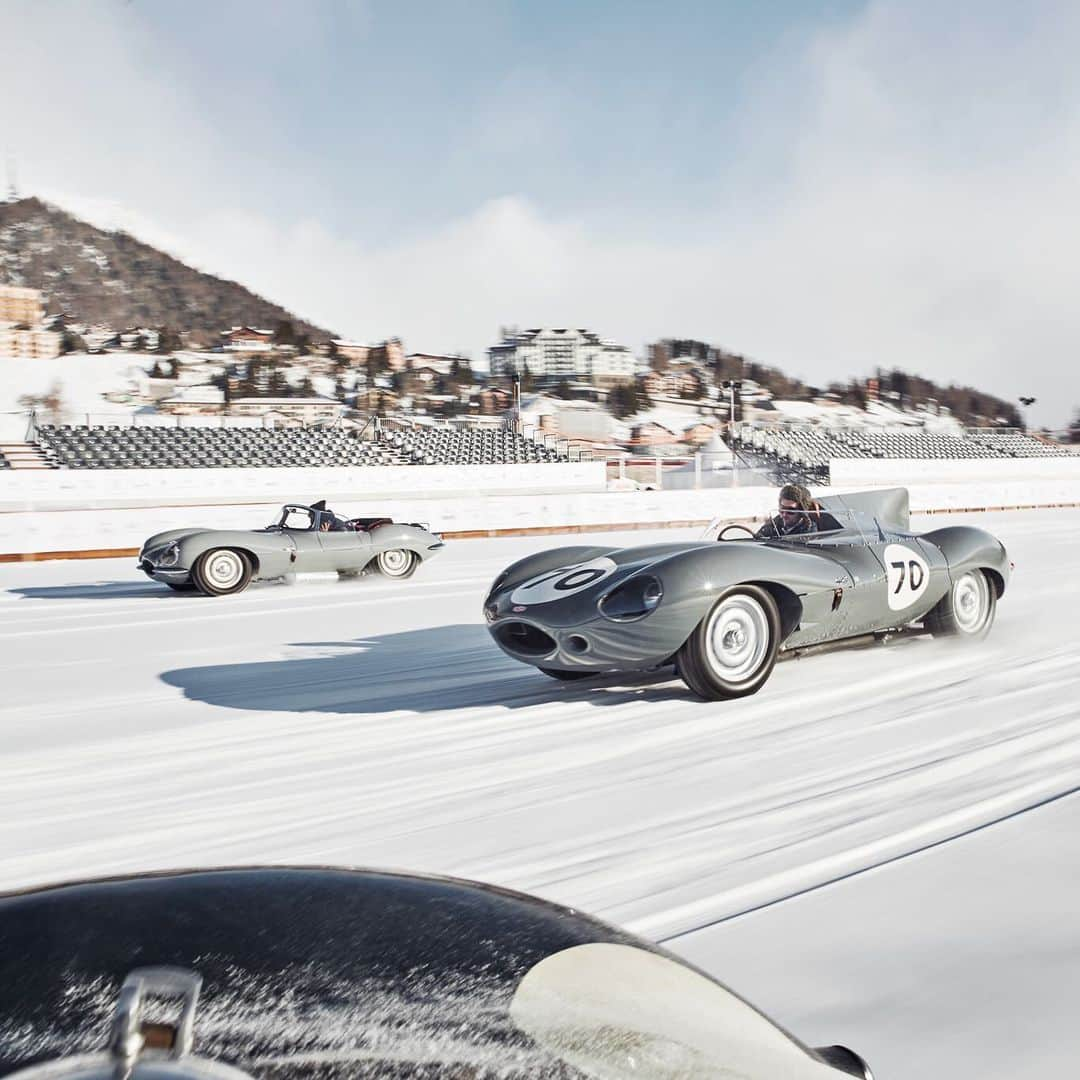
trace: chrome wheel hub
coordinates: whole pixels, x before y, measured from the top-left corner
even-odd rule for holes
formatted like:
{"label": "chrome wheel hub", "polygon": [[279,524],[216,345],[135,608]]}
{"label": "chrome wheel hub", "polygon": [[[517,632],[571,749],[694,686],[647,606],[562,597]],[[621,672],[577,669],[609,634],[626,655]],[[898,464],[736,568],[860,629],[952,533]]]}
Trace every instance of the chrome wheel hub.
{"label": "chrome wheel hub", "polygon": [[239,582],[243,572],[243,568],[240,560],[233,552],[218,552],[211,557],[207,567],[207,575],[212,583],[219,588],[228,588]]}
{"label": "chrome wheel hub", "polygon": [[989,585],[984,574],[976,572],[969,572],[961,576],[953,587],[953,611],[955,620],[960,630],[965,633],[975,633],[979,631],[987,618],[988,608],[988,593]]}
{"label": "chrome wheel hub", "polygon": [[400,572],[407,566],[408,560],[408,553],[400,549],[395,549],[384,552],[382,556],[382,563],[385,569],[391,572]]}
{"label": "chrome wheel hub", "polygon": [[736,595],[722,602],[710,617],[706,635],[708,659],[716,675],[730,683],[746,681],[755,675],[768,656],[770,639],[770,625],[764,609],[752,596]]}

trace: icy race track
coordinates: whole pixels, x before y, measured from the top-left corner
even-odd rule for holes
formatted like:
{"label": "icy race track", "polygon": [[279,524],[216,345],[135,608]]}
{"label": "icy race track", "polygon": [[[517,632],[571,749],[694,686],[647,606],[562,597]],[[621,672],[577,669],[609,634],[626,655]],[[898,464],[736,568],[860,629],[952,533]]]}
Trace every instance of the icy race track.
{"label": "icy race track", "polygon": [[[138,575],[132,560],[0,566],[0,723],[0,889],[149,868],[262,863],[350,864],[441,872],[508,885],[570,904],[664,942],[715,972],[811,1041],[847,1041],[865,1053],[883,1077],[943,1075],[946,1061],[962,1076],[1036,1076],[1080,1053],[1072,1022],[1070,1050],[1008,1005],[978,1002],[993,978],[1009,983],[1046,1024],[1054,1020],[1052,999],[1080,994],[1078,797],[1074,796],[972,833],[1076,789],[1080,779],[1080,512],[973,517],[1003,539],[1018,567],[989,642],[971,649],[926,639],[781,663],[760,695],[731,704],[702,704],[678,682],[642,678],[559,684],[504,657],[489,640],[479,612],[484,589],[503,565],[558,538],[457,542],[408,582],[330,580],[255,586],[239,597],[216,599],[174,594]],[[1051,956],[1059,967],[1051,989],[1030,968]],[[1029,959],[1004,973],[1006,939]],[[643,543],[657,533],[611,534],[612,543]],[[1037,894],[1030,919],[1013,917]]]}

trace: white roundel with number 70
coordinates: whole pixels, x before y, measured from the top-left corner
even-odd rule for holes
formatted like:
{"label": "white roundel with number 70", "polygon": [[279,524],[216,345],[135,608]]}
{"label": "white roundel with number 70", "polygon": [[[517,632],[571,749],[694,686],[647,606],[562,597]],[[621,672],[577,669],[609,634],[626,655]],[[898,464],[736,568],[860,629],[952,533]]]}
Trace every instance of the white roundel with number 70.
{"label": "white roundel with number 70", "polygon": [[883,556],[887,578],[887,597],[890,610],[900,610],[908,608],[920,598],[928,587],[930,574],[928,564],[920,553],[913,549],[899,544],[886,545]]}
{"label": "white roundel with number 70", "polygon": [[593,586],[613,573],[618,565],[608,557],[599,557],[587,562],[552,569],[516,587],[510,597],[512,605],[530,605],[541,604],[568,597]]}

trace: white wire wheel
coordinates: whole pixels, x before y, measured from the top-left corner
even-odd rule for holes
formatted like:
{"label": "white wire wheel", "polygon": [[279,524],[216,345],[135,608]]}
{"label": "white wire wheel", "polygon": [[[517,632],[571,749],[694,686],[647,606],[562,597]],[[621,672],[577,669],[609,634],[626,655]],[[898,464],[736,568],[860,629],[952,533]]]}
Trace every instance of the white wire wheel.
{"label": "white wire wheel", "polygon": [[925,618],[924,625],[934,636],[947,636],[970,641],[982,640],[989,632],[996,614],[997,590],[983,570],[970,570],[958,576],[945,596]]}
{"label": "white wire wheel", "polygon": [[418,562],[417,556],[412,552],[406,549],[389,549],[378,554],[376,561],[380,573],[389,578],[402,579],[410,577],[415,570]]}
{"label": "white wire wheel", "polygon": [[240,592],[249,585],[252,575],[252,567],[249,559],[243,552],[227,548],[219,548],[207,552],[199,558],[194,569],[193,577],[200,590],[209,595],[226,595]]}
{"label": "white wire wheel", "polygon": [[740,585],[722,593],[679,651],[678,668],[688,686],[701,697],[716,700],[745,696],[757,692],[769,678],[776,660],[780,642],[780,616],[775,600],[766,589],[754,585]]}

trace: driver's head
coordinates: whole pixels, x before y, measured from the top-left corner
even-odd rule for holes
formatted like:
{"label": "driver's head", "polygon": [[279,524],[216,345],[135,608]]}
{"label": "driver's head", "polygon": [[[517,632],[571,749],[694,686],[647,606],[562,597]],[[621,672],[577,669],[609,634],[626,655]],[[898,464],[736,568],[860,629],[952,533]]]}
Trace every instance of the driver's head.
{"label": "driver's head", "polygon": [[791,529],[806,521],[808,513],[814,509],[814,501],[808,489],[798,484],[787,484],[779,492],[778,509],[782,525],[786,529]]}

